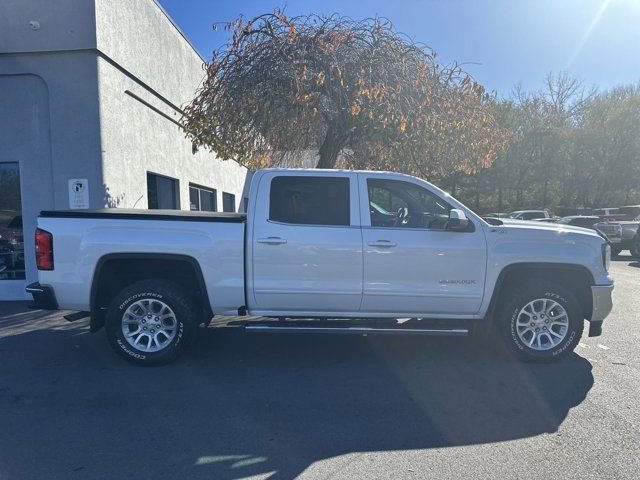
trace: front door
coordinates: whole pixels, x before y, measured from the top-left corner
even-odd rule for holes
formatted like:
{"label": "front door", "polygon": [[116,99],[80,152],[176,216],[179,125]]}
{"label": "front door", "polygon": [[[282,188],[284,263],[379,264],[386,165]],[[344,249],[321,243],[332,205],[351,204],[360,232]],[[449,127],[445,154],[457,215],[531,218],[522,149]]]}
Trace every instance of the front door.
{"label": "front door", "polygon": [[434,191],[430,190],[416,179],[401,180],[370,174],[359,174],[360,192],[363,197],[362,220],[364,263],[364,277],[362,311],[372,313],[406,314],[412,316],[420,314],[443,315],[463,315],[474,314],[479,310],[483,296],[486,262],[486,242],[482,228],[463,232],[445,230],[451,205]]}
{"label": "front door", "polygon": [[303,316],[307,312],[357,312],[362,298],[362,241],[359,223],[359,199],[355,174],[330,172],[319,174],[305,174],[301,172],[270,172],[261,177],[257,192],[258,204],[253,214],[254,226],[251,240],[252,254],[254,312],[296,312]]}

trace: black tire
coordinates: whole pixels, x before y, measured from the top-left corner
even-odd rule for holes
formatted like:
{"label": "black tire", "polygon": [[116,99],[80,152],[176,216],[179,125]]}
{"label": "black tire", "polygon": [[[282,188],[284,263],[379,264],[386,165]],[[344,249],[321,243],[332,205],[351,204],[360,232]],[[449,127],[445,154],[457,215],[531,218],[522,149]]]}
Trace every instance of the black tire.
{"label": "black tire", "polygon": [[[534,283],[527,283],[515,286],[505,293],[501,303],[495,325],[497,329],[496,334],[502,341],[507,350],[521,360],[535,362],[549,362],[556,361],[570,354],[578,344],[582,335],[584,327],[584,316],[578,302],[572,293],[559,285],[545,281]],[[517,322],[523,308],[531,302],[539,299],[557,302],[565,311],[568,318],[568,323],[564,337],[556,346],[543,350],[536,350],[525,343],[518,334]],[[550,347],[550,342],[546,339],[552,337],[541,332],[545,337],[543,346]],[[541,323],[539,328],[552,328]],[[559,327],[554,327],[555,331],[560,333]],[[545,320],[549,320],[548,314]],[[536,318],[536,322],[541,320]]]}
{"label": "black tire", "polygon": [[620,254],[622,250],[620,247],[612,246],[611,249],[611,253],[612,257],[618,257]]}
{"label": "black tire", "polygon": [[[159,365],[171,362],[189,345],[195,336],[196,329],[200,320],[197,309],[192,299],[175,283],[159,279],[141,280],[126,287],[115,296],[108,309],[106,317],[106,331],[108,340],[112,348],[126,360],[139,365]],[[161,302],[170,308],[174,315],[169,314],[168,323],[173,325],[166,330],[173,336],[163,334],[160,338],[167,343],[160,348],[159,340],[156,345],[145,331],[142,338],[146,339],[152,348],[159,347],[159,351],[145,351],[145,343],[140,344],[140,348],[133,345],[128,341],[123,330],[124,316],[128,309],[138,302],[145,304],[148,299],[151,310],[158,310],[162,307]],[[146,323],[146,314],[136,318],[144,318]],[[157,315],[153,321],[159,321]],[[150,322],[149,328],[154,328]]]}
{"label": "black tire", "polygon": [[633,243],[631,249],[630,247],[630,252],[633,258],[636,259],[640,259],[640,235],[636,235],[633,240]]}

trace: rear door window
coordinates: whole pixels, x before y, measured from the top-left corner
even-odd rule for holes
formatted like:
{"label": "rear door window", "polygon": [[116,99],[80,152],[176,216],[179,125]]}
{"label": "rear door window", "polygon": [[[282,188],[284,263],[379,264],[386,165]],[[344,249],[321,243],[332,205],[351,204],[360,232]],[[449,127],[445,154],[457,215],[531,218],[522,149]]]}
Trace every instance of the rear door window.
{"label": "rear door window", "polygon": [[290,224],[313,225],[348,226],[350,222],[349,177],[323,176],[280,176],[273,178],[271,183],[269,213],[269,220]]}

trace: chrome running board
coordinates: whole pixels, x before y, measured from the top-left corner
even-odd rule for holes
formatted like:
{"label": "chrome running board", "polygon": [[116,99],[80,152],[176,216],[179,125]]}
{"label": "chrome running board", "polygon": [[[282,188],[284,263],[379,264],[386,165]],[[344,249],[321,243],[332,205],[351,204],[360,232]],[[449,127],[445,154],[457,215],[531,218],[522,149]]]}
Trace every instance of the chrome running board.
{"label": "chrome running board", "polygon": [[346,334],[398,334],[442,336],[465,336],[469,334],[469,330],[462,328],[445,329],[425,328],[391,328],[387,327],[383,328],[354,326],[334,327],[299,326],[253,325],[248,324],[243,327],[247,332],[258,333],[323,333]]}

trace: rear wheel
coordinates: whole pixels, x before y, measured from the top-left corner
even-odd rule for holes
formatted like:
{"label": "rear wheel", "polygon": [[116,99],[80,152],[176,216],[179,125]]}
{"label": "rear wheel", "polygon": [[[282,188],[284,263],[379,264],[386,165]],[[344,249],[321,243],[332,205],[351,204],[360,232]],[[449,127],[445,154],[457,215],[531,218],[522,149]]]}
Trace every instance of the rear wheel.
{"label": "rear wheel", "polygon": [[584,317],[577,301],[572,293],[558,285],[548,282],[542,282],[538,284],[526,284],[512,288],[503,300],[496,326],[505,346],[518,357],[526,361],[548,362],[557,360],[571,353],[579,342],[584,328]]}
{"label": "rear wheel", "polygon": [[112,301],[107,311],[106,326],[107,337],[113,349],[127,360],[140,365],[155,365],[168,363],[176,358],[192,339],[199,322],[196,308],[191,298],[175,283],[163,280],[142,280],[123,289]]}

